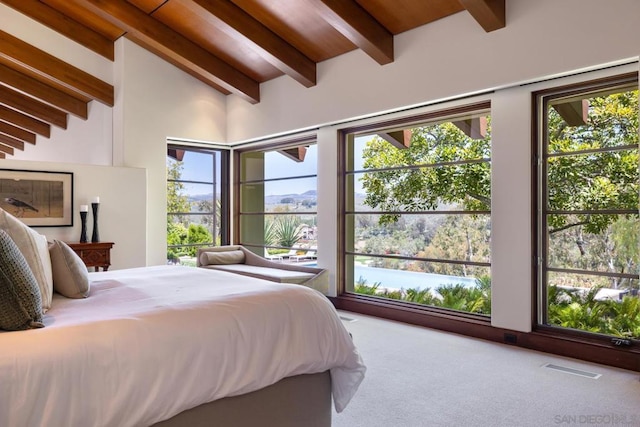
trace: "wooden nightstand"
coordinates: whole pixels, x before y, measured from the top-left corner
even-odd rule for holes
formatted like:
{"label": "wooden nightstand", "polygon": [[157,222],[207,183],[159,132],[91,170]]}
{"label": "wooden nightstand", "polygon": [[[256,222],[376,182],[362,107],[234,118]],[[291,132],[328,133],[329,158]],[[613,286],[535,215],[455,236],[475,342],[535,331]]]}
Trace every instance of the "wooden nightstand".
{"label": "wooden nightstand", "polygon": [[102,267],[103,271],[107,271],[110,265],[110,250],[114,244],[113,242],[83,243],[71,243],[67,242],[67,245],[77,253],[87,267],[94,267],[95,271],[99,271],[100,267]]}

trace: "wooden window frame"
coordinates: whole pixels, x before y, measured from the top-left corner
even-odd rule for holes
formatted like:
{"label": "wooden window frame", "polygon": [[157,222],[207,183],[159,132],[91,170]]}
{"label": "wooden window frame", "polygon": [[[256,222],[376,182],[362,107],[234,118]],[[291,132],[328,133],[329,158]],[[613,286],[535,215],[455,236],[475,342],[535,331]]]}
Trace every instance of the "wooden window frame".
{"label": "wooden window frame", "polygon": [[242,163],[241,158],[242,154],[250,152],[268,152],[282,150],[307,145],[317,145],[317,138],[315,134],[295,137],[264,144],[252,145],[245,147],[241,146],[235,149],[233,158],[234,166],[234,200],[233,213],[235,226],[233,232],[233,241],[250,249],[261,255],[265,249],[296,249],[279,246],[265,245],[260,245],[249,242],[244,242],[241,237],[242,216],[248,216],[252,215],[265,216],[269,215],[276,216],[295,216],[300,214],[317,216],[317,211],[306,211],[302,213],[278,212],[268,212],[264,211],[248,212],[242,212],[241,207],[241,189],[243,184],[263,184],[267,182],[271,182],[287,180],[317,178],[317,174],[293,176],[254,180],[242,180]]}
{"label": "wooden window frame", "polygon": [[[546,287],[548,272],[565,272],[578,274],[585,273],[596,276],[637,277],[639,275],[622,274],[551,267],[546,266],[542,259],[548,254],[549,248],[543,237],[546,229],[546,215],[553,214],[586,213],[615,214],[638,213],[638,210],[623,210],[619,209],[572,211],[547,210],[546,196],[548,187],[546,183],[546,158],[605,152],[624,151],[632,148],[639,149],[636,145],[619,146],[600,149],[592,149],[566,153],[555,153],[545,154],[544,148],[548,145],[547,132],[548,122],[547,107],[550,101],[560,98],[583,95],[587,96],[605,90],[623,89],[632,85],[638,89],[638,73],[633,72],[537,91],[532,94],[532,121],[533,125],[532,148],[533,157],[532,180],[532,225],[532,241],[534,245],[533,251],[538,261],[534,264],[532,282],[533,303],[532,316],[532,330],[545,336],[576,343],[595,344],[605,353],[612,344],[613,337],[609,335],[584,331],[546,324],[548,305]],[[637,346],[627,348],[618,346],[616,350],[640,356],[640,350]],[[636,362],[631,367],[621,366],[640,371],[640,363]],[[541,350],[552,352],[550,348],[545,347]]]}
{"label": "wooden window frame", "polygon": [[[212,155],[214,163],[214,174],[216,173],[215,168],[215,156],[220,155],[220,198],[221,208],[219,225],[221,245],[226,245],[230,243],[230,198],[229,172],[230,160],[230,153],[226,150],[195,147],[187,145],[182,145],[178,143],[167,144],[167,150],[180,150],[206,154]],[[173,180],[167,179],[166,182],[175,182],[212,185],[215,193],[216,187],[216,181],[214,176],[212,182],[185,180]],[[207,215],[206,213],[176,212],[167,212],[167,216],[172,215]],[[186,245],[167,245],[167,248],[192,247],[204,246],[201,244],[188,244]],[[216,236],[213,236],[214,240],[213,244],[215,245],[215,240]]]}
{"label": "wooden window frame", "polygon": [[[346,215],[354,215],[360,212],[348,210],[346,204],[346,176],[364,172],[359,170],[347,170],[347,139],[349,135],[367,134],[388,129],[406,128],[411,126],[434,125],[474,114],[490,114],[491,104],[489,100],[445,109],[362,125],[343,128],[338,131],[339,148],[338,153],[338,172],[339,176],[338,193],[338,227],[337,232],[338,262],[336,274],[337,296],[331,299],[336,307],[350,311],[456,332],[463,330],[476,336],[491,339],[496,339],[490,325],[490,316],[403,301],[394,300],[358,294],[346,290],[346,258],[360,253],[347,250],[345,239],[346,233]],[[463,213],[468,214],[479,213],[490,214],[490,211],[441,211],[397,212],[367,211],[366,214],[395,213],[406,215],[426,214],[430,215]],[[408,259],[419,261],[449,262],[490,267],[490,263],[478,262],[468,262],[389,255],[374,255],[381,258]],[[442,164],[424,164],[384,168],[378,170],[411,169],[440,166]],[[470,159],[443,163],[442,166],[486,162],[491,159]],[[379,171],[376,169],[365,172]]]}

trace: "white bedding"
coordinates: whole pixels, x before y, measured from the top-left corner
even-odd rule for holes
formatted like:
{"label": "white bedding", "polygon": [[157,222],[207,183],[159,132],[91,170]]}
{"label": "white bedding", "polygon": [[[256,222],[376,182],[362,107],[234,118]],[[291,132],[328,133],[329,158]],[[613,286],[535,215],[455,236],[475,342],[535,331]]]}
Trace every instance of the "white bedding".
{"label": "white bedding", "polygon": [[346,406],[362,380],[366,369],[350,337],[329,301],[318,292],[302,286],[274,283],[235,274],[198,268],[159,266],[89,274],[92,281],[89,299],[75,300],[55,295],[51,308],[45,316],[45,328],[18,332],[0,332],[0,426],[118,426],[146,426],[171,417],[187,409],[212,400],[254,391],[293,375],[331,370],[334,404],[338,412]]}

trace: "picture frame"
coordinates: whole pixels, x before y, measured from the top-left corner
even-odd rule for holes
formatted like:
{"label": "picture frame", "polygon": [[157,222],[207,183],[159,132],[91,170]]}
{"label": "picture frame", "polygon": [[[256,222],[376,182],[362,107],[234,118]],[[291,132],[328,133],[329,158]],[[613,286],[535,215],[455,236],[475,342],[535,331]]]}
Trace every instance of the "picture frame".
{"label": "picture frame", "polygon": [[0,169],[0,207],[29,226],[38,227],[73,227],[73,172],[38,171],[32,170]]}

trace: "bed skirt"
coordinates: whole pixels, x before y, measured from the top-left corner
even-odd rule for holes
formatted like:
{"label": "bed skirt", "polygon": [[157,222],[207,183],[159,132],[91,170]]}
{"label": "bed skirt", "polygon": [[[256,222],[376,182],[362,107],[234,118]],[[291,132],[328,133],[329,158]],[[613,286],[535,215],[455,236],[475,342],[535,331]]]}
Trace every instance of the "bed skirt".
{"label": "bed skirt", "polygon": [[329,371],[316,374],[304,374],[286,378],[272,385],[256,391],[242,395],[229,397],[206,403],[181,413],[167,420],[154,424],[153,427],[181,427],[185,426],[196,427],[222,426],[229,427],[253,427],[257,426],[266,427],[330,427],[332,414],[331,403],[331,379]]}

